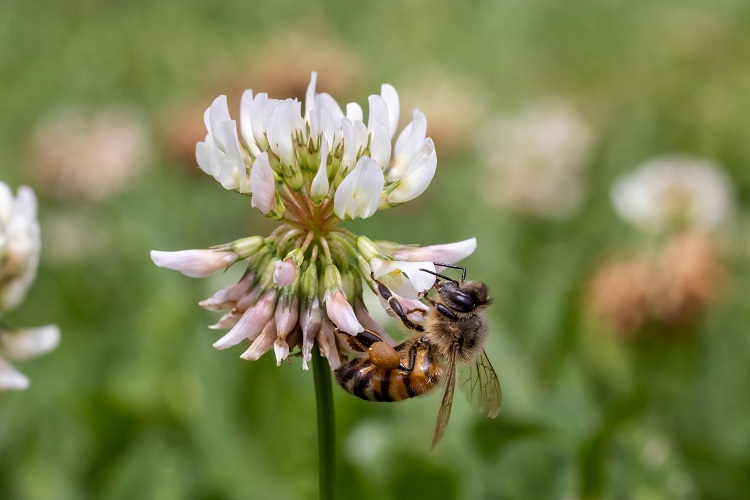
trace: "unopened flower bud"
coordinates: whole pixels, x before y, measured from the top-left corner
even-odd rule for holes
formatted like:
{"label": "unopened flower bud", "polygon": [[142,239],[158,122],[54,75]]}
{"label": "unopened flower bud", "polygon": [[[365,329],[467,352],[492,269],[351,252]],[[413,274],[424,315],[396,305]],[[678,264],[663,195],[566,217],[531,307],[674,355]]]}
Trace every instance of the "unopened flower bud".
{"label": "unopened flower bud", "polygon": [[342,280],[340,272],[337,266],[333,264],[329,264],[326,268],[325,271],[322,284],[326,294],[333,293],[336,289],[340,289],[342,286]]}
{"label": "unopened flower bud", "polygon": [[190,277],[206,277],[221,269],[230,267],[239,257],[237,253],[229,251],[201,250],[189,250],[169,252],[151,250],[151,259],[157,266],[176,270]]}
{"label": "unopened flower bud", "polygon": [[378,246],[368,238],[364,236],[359,236],[356,241],[357,248],[361,254],[368,262],[375,258],[381,258],[381,259],[385,257]]}
{"label": "unopened flower bud", "polygon": [[237,240],[231,244],[231,250],[238,254],[241,261],[252,256],[262,248],[265,244],[264,238],[259,236],[253,236]]}
{"label": "unopened flower bud", "polygon": [[302,294],[302,298],[309,303],[318,293],[318,276],[317,267],[314,263],[310,263],[303,273],[300,285],[300,290]]}

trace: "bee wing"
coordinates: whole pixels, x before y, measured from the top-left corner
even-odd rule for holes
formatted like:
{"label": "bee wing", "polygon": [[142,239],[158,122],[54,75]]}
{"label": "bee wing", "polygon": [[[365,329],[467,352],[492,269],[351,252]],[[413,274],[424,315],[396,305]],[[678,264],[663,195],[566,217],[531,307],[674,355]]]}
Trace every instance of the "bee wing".
{"label": "bee wing", "polygon": [[445,389],[438,415],[435,427],[432,445],[432,451],[434,452],[438,443],[441,439],[443,435],[450,418],[456,378],[456,366],[457,348],[454,347],[452,354],[445,384]]}
{"label": "bee wing", "polygon": [[459,376],[459,385],[461,392],[463,392],[470,404],[493,419],[498,415],[502,400],[502,393],[500,384],[497,376],[484,350],[482,354],[476,362],[468,366],[462,370]]}

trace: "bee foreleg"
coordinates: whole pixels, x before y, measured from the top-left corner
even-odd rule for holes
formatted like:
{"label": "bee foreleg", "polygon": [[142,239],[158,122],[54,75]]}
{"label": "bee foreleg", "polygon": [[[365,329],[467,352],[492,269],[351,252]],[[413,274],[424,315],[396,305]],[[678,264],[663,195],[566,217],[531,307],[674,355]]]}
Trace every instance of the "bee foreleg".
{"label": "bee foreleg", "polygon": [[412,330],[420,332],[424,331],[423,327],[411,321],[408,317],[402,306],[394,296],[387,286],[373,278],[373,281],[377,284],[378,292],[388,304],[391,309],[399,318],[406,327]]}
{"label": "bee foreleg", "polygon": [[458,316],[450,309],[442,303],[439,303],[435,305],[437,311],[442,315],[452,320],[458,320]]}

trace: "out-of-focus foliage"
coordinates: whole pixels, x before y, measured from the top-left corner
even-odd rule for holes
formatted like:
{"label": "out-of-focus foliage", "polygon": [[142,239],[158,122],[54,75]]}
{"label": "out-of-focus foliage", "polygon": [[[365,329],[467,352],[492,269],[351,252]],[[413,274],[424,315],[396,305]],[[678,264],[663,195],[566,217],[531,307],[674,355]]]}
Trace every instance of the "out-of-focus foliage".
{"label": "out-of-focus foliage", "polygon": [[[436,454],[428,452],[439,395],[395,404],[367,404],[337,389],[338,489],[341,497],[374,498],[747,498],[750,493],[750,306],[749,242],[750,143],[747,139],[750,91],[750,4],[744,0],[603,2],[598,0],[355,2],[241,2],[7,0],[0,5],[0,178],[12,185],[29,184],[39,193],[43,254],[37,280],[23,306],[4,319],[17,324],[58,323],[64,336],[56,352],[22,365],[33,384],[28,391],[0,394],[0,499],[145,498],[311,498],[318,494],[315,401],[311,373],[301,371],[298,359],[278,369],[270,355],[253,364],[238,359],[239,351],[215,351],[210,344],[218,337],[205,326],[216,320],[196,303],[238,277],[231,273],[197,281],[152,265],[148,250],[197,248],[254,234],[267,234],[272,226],[241,196],[228,193],[192,164],[167,153],[167,135],[181,125],[173,111],[184,107],[202,135],[202,111],[217,94],[274,84],[264,52],[291,33],[333,43],[360,61],[352,86],[337,86],[337,98],[361,101],[388,81],[400,91],[423,74],[459,75],[485,115],[512,113],[548,96],[570,100],[590,123],[596,138],[584,172],[587,193],[577,213],[562,221],[547,221],[511,214],[482,201],[488,177],[474,143],[441,155],[433,185],[417,201],[348,225],[374,239],[430,244],[477,236],[480,248],[467,262],[469,277],[487,281],[497,301],[489,313],[492,334],[486,349],[503,383],[505,402],[498,420],[484,420],[457,395],[452,421]],[[616,217],[608,198],[612,179],[648,159],[669,152],[709,158],[726,167],[737,196],[739,214],[723,234],[726,281],[718,301],[692,326],[638,340],[623,340],[585,311],[586,286],[595,268],[610,255],[639,246],[639,236]],[[93,111],[112,106],[132,107],[146,119],[156,158],[127,188],[102,201],[54,196],[30,170],[30,138],[40,120],[68,107]]]}

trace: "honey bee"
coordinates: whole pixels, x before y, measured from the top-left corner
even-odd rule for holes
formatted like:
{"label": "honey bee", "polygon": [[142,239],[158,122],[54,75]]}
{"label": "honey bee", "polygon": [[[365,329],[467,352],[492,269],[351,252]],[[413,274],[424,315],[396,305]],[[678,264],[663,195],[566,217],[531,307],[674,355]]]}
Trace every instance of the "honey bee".
{"label": "honey bee", "polygon": [[375,332],[366,329],[354,336],[342,332],[353,350],[369,353],[367,357],[354,359],[335,370],[335,376],[339,385],[348,392],[364,400],[391,402],[416,397],[437,387],[443,379],[445,387],[435,427],[432,444],[433,451],[442,437],[450,417],[457,373],[459,368],[459,387],[471,404],[493,419],[498,415],[502,397],[499,380],[484,350],[488,329],[481,311],[491,303],[488,286],[482,282],[465,280],[466,268],[436,263],[434,265],[463,270],[461,280],[457,281],[438,273],[420,269],[437,277],[434,287],[437,292],[437,298],[422,295],[433,307],[426,311],[423,325],[413,322],[391,291],[383,284],[374,279],[379,293],[388,303],[391,309],[415,335],[395,347],[389,345]]}

